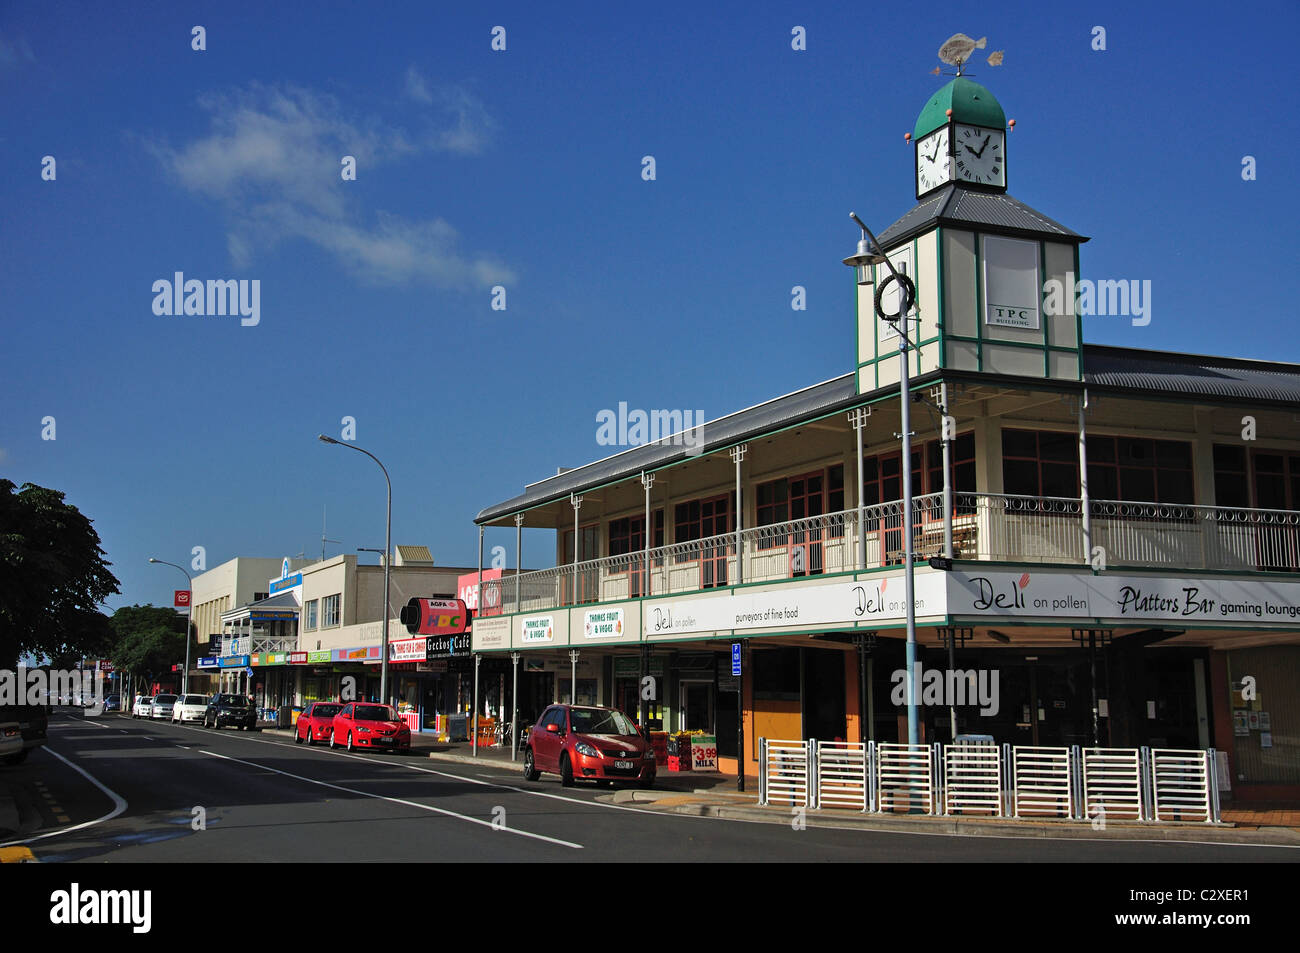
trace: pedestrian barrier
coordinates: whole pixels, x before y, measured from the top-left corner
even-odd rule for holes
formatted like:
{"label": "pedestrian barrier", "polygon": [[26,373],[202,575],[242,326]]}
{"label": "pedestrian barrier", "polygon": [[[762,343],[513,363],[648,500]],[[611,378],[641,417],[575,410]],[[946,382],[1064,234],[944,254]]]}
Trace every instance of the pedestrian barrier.
{"label": "pedestrian barrier", "polygon": [[872,809],[868,745],[858,743],[814,741],[814,762],[816,781],[816,807],[833,807],[854,808],[864,813]]}
{"label": "pedestrian barrier", "polygon": [[1220,815],[1216,750],[1070,748],[1002,745],[965,741],[944,745],[778,740],[759,738],[760,803],[826,809],[851,809],[866,813],[913,813],[1034,819],[1048,817],[1096,823],[1105,819],[1154,822],[1189,821],[1218,824]]}
{"label": "pedestrian barrier", "polygon": [[944,814],[982,814],[992,816],[1003,816],[1002,785],[1003,781],[1002,754],[996,744],[978,743],[959,743],[945,746],[943,752],[944,774]]}
{"label": "pedestrian barrier", "polygon": [[812,772],[809,742],[760,738],[760,804],[768,804],[775,800],[793,806],[809,806]]}
{"label": "pedestrian barrier", "polygon": [[877,761],[876,808],[877,812],[936,814],[938,803],[935,787],[935,765],[937,744],[932,748],[924,744],[880,743],[876,745]]}
{"label": "pedestrian barrier", "polygon": [[1068,818],[1076,817],[1075,785],[1072,781],[1073,760],[1070,749],[1063,747],[1012,746],[1012,780],[1014,795],[1014,817],[1049,816]]}
{"label": "pedestrian barrier", "polygon": [[1217,767],[1211,751],[1193,751],[1166,749],[1150,749],[1152,786],[1153,816],[1154,821],[1175,820],[1179,821],[1194,820],[1212,823],[1218,815],[1217,793]]}
{"label": "pedestrian barrier", "polygon": [[1142,771],[1141,751],[1137,749],[1111,749],[1089,748],[1082,751],[1083,803],[1085,816],[1089,819],[1097,818],[1143,820],[1147,819],[1146,802],[1142,781],[1147,772]]}

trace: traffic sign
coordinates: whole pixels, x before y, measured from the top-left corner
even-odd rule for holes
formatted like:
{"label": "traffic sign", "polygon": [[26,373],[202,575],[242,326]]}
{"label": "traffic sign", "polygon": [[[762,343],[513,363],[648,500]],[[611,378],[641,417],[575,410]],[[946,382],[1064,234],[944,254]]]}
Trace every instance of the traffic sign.
{"label": "traffic sign", "polygon": [[731,673],[734,677],[742,675],[742,648],[740,642],[733,642],[731,649]]}

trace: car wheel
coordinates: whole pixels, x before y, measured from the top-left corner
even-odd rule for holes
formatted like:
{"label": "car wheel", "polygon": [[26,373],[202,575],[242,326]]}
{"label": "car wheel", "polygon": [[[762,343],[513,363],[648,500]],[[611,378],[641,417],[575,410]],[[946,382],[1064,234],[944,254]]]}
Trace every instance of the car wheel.
{"label": "car wheel", "polygon": [[332,731],[328,737],[328,742],[330,749],[334,749],[338,747],[335,741]]}
{"label": "car wheel", "polygon": [[353,739],[351,731],[347,734],[346,745],[346,749],[350,752],[354,751]]}
{"label": "car wheel", "polygon": [[639,787],[643,789],[652,789],[655,783],[655,776],[650,776],[642,779],[639,783]]}
{"label": "car wheel", "polygon": [[562,787],[572,787],[574,784],[574,778],[572,766],[567,753],[561,755],[559,770],[561,780]]}
{"label": "car wheel", "polygon": [[305,742],[308,746],[314,746],[315,742],[314,735],[312,730],[309,726],[306,731]]}
{"label": "car wheel", "polygon": [[303,744],[303,738],[301,733],[295,730],[295,744]]}
{"label": "car wheel", "polygon": [[526,781],[537,781],[540,777],[540,773],[535,767],[533,750],[530,748],[525,749],[523,768],[523,776]]}

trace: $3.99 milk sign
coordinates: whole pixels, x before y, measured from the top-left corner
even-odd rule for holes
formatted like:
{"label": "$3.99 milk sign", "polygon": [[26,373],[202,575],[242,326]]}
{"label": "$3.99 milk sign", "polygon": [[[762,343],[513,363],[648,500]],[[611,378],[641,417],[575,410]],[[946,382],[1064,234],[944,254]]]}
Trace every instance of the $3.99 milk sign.
{"label": "$3.99 milk sign", "polygon": [[691,741],[691,757],[693,770],[713,769],[717,768],[716,736],[692,736]]}

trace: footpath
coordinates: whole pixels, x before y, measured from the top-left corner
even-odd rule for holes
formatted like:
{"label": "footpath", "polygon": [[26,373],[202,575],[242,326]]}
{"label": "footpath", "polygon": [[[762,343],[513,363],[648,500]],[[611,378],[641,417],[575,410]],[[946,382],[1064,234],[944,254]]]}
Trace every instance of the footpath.
{"label": "footpath", "polygon": [[[809,826],[898,832],[939,833],[979,836],[1219,842],[1289,845],[1300,846],[1300,812],[1295,805],[1249,804],[1222,808],[1220,825],[1197,822],[1139,822],[1108,819],[1100,830],[1091,823],[1059,819],[1014,820],[1003,818],[909,814],[870,814],[836,808],[806,810],[797,820]],[[744,793],[737,791],[736,778],[711,772],[670,772],[660,769],[652,791],[619,786],[598,800],[661,812],[790,825],[797,818],[791,805],[758,805],[758,777],[747,775]],[[512,761],[508,748],[482,746],[475,752],[471,744],[440,742],[431,736],[417,733],[412,735],[412,755],[450,764],[469,765],[521,777],[522,759]],[[292,730],[267,730],[291,738]]]}

